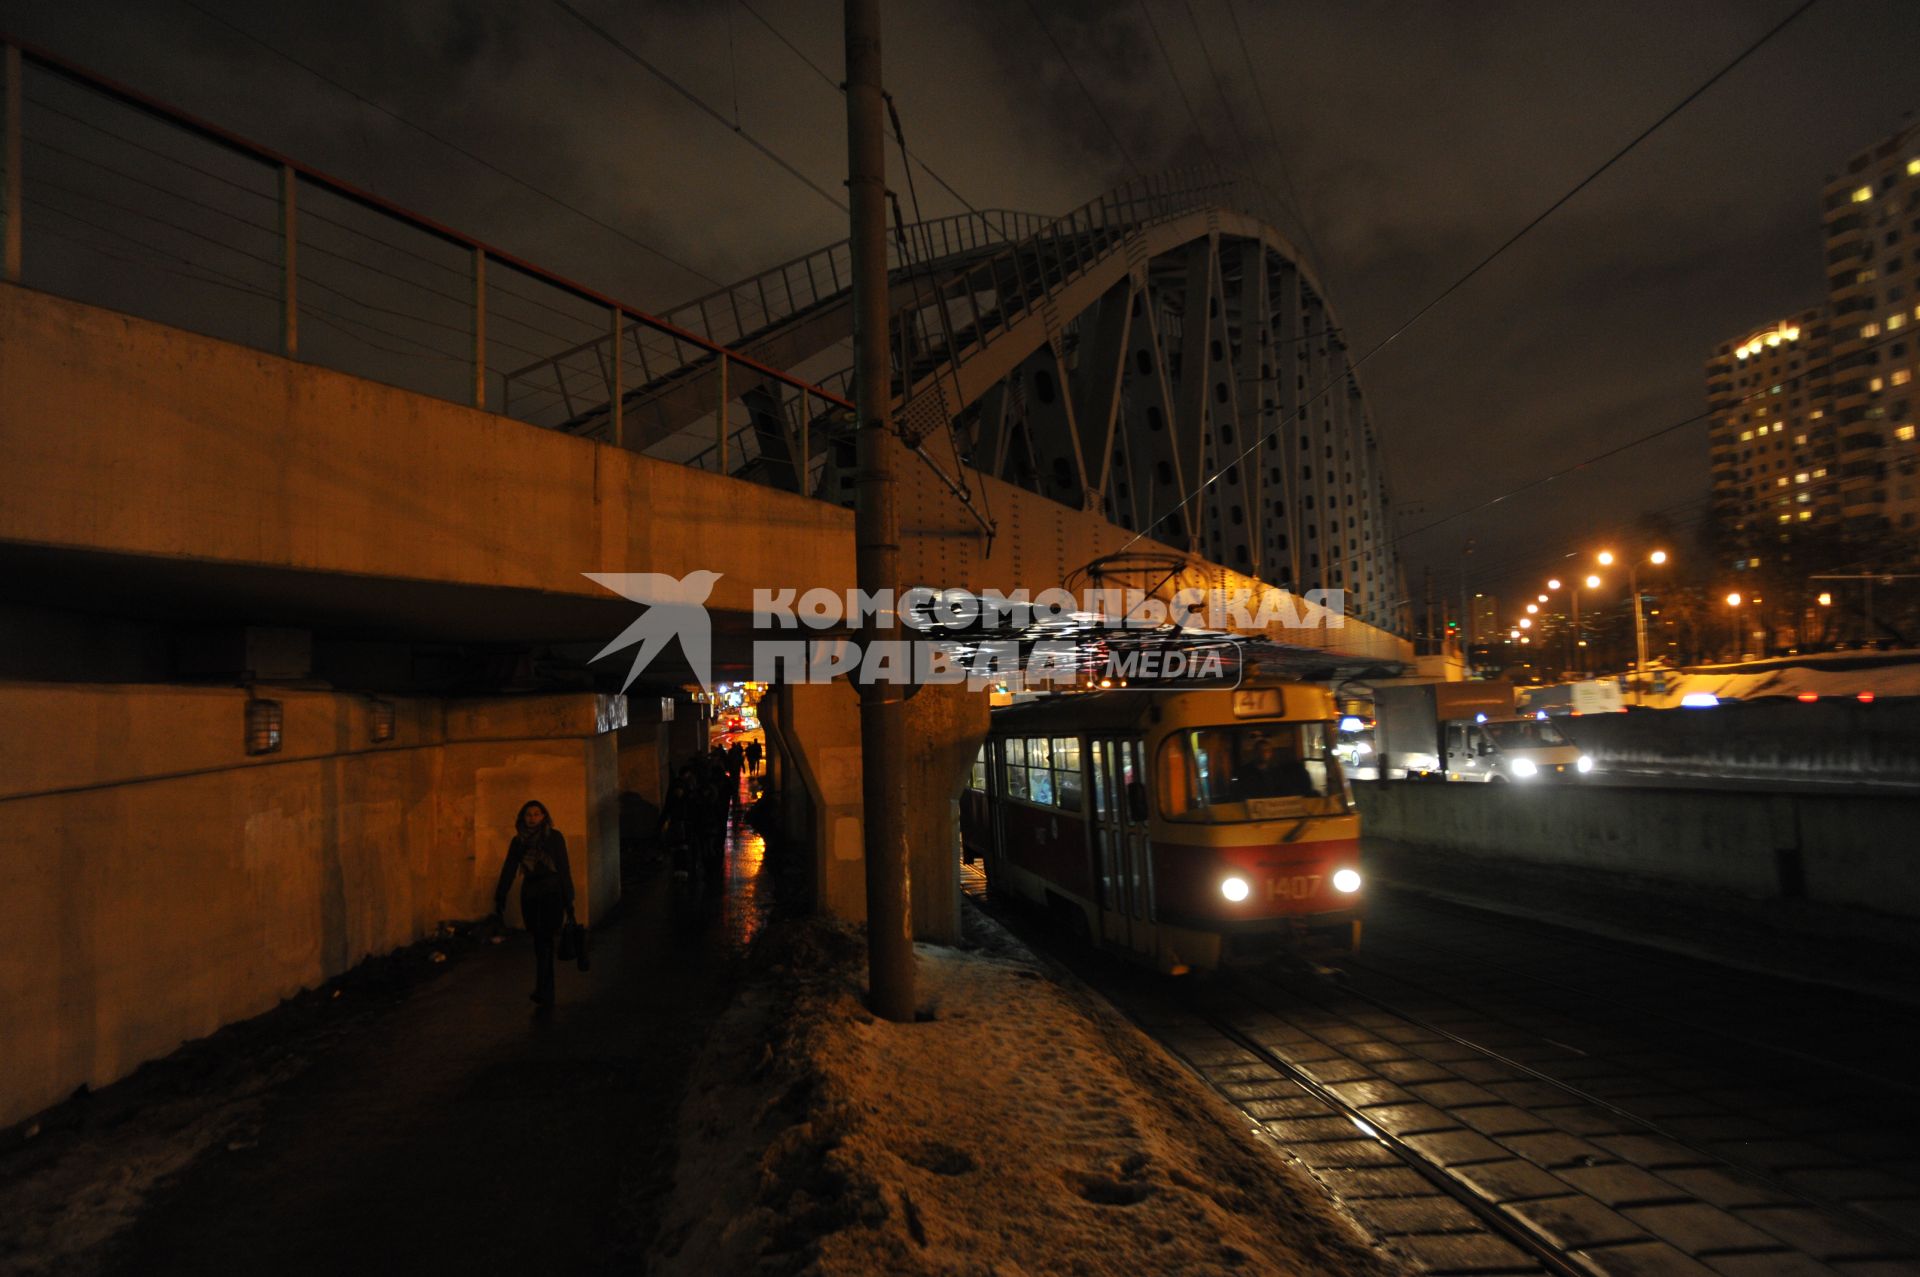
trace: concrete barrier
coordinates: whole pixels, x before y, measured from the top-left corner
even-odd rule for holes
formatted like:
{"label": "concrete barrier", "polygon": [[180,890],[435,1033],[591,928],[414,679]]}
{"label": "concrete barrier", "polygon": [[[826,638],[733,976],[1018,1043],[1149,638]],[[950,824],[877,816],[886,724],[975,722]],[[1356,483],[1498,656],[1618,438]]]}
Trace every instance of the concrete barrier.
{"label": "concrete barrier", "polygon": [[1554,719],[1556,725],[1593,757],[1600,771],[1650,771],[1666,776],[1758,778],[1920,786],[1920,700],[1865,702],[1828,698],[1809,704],[1777,699],[1724,703],[1716,708],[1649,710]]}
{"label": "concrete barrier", "polygon": [[1920,918],[1920,796],[1848,796],[1566,785],[1477,785],[1422,782],[1363,782],[1353,785],[1367,837],[1495,861],[1605,872],[1753,899],[1793,899],[1908,918]]}
{"label": "concrete barrier", "polygon": [[582,920],[608,911],[619,899],[616,736],[620,699],[581,694],[442,701],[395,699],[392,738],[375,742],[369,698],[327,692],[258,687],[281,708],[281,747],[276,753],[246,754],[246,688],[0,683],[0,824],[5,830],[9,925],[0,930],[0,1126],[22,1119],[84,1085],[104,1086],[149,1060],[431,932],[440,921],[485,915],[520,803],[538,797],[568,838]]}

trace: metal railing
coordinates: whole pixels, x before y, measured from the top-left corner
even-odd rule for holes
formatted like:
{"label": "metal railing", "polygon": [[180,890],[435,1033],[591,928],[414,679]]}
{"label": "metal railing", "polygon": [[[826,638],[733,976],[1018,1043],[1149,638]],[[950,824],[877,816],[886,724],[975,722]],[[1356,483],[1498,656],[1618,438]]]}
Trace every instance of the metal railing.
{"label": "metal railing", "polygon": [[[693,451],[683,462],[728,473],[760,461],[761,426],[738,426],[741,387],[751,383],[778,421],[789,455],[808,459],[790,479],[811,492],[816,450],[853,412],[849,368],[804,378],[735,348],[845,295],[851,283],[848,244],[838,242],[656,315],[613,298],[51,54],[0,34],[0,263],[5,279],[550,427],[584,431],[615,444],[668,454]],[[1129,182],[1058,218],[1006,210],[963,213],[904,226],[888,238],[895,283],[913,287],[898,392],[905,399],[930,370],[969,358],[1144,227],[1206,206],[1241,206],[1241,186],[1206,171]],[[701,386],[707,409],[671,441],[641,440],[623,412],[634,390],[717,373],[718,386]]]}
{"label": "metal railing", "polygon": [[[613,350],[632,375],[621,383],[628,389],[661,385],[713,363],[710,350],[675,341],[656,331],[629,331],[616,338],[605,333],[514,368],[502,376],[508,398],[523,390],[558,398],[564,413],[550,424],[572,430],[600,431],[600,416],[612,396]],[[851,285],[851,251],[844,239],[673,308],[663,317],[667,323],[720,345],[737,346],[846,295]],[[1028,236],[1049,221],[1043,215],[991,209],[927,220],[903,228],[914,262],[939,264]],[[907,265],[897,241],[889,237],[889,267],[896,271]]]}
{"label": "metal railing", "polygon": [[[733,329],[713,324],[709,299],[701,331],[639,309],[26,43],[0,34],[0,270],[8,280],[485,409],[497,408],[536,424],[575,411],[570,385],[512,386],[503,370],[562,351],[634,345],[641,374],[657,349],[739,370],[819,408],[852,411],[843,395],[729,349],[714,333],[740,330],[742,297],[730,298]],[[620,390],[628,359],[601,359],[609,441],[624,445]],[[955,246],[986,231],[942,226],[938,242]],[[716,448],[723,457],[731,437],[717,430]]]}

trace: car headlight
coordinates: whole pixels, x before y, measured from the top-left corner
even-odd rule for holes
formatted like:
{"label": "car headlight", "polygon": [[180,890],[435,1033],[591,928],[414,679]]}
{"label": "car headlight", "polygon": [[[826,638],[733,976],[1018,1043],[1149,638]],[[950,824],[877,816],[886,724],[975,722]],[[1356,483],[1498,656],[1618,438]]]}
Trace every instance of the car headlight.
{"label": "car headlight", "polygon": [[1336,871],[1332,878],[1332,883],[1337,891],[1347,894],[1352,894],[1358,892],[1362,885],[1362,877],[1357,870],[1350,868],[1343,868]]}
{"label": "car headlight", "polygon": [[1576,762],[1576,767],[1577,771],[1584,774],[1592,771],[1594,766],[1593,760],[1590,756],[1580,755]]}
{"label": "car headlight", "polygon": [[1223,895],[1228,901],[1237,903],[1246,900],[1250,892],[1250,887],[1245,879],[1238,877],[1230,877],[1223,880],[1221,884],[1221,890]]}
{"label": "car headlight", "polygon": [[1517,758],[1512,761],[1511,768],[1515,776],[1522,778],[1528,778],[1536,775],[1538,768],[1533,761],[1523,758]]}

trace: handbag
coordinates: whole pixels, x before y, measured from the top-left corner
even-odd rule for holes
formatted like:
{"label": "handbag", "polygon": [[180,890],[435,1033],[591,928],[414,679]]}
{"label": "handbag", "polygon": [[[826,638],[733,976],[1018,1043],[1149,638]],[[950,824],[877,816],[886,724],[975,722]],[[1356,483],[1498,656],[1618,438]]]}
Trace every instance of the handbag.
{"label": "handbag", "polygon": [[590,970],[589,942],[587,928],[575,922],[564,923],[559,937],[556,956],[561,961],[574,961],[579,970],[584,972]]}

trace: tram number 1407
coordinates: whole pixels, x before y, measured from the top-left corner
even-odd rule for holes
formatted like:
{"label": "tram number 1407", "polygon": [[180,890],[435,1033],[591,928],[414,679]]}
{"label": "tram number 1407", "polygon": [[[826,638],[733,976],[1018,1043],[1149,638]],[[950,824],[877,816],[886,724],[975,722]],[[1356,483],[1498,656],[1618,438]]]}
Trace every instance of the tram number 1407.
{"label": "tram number 1407", "polygon": [[1268,899],[1306,900],[1314,895],[1323,876],[1318,874],[1268,878]]}

